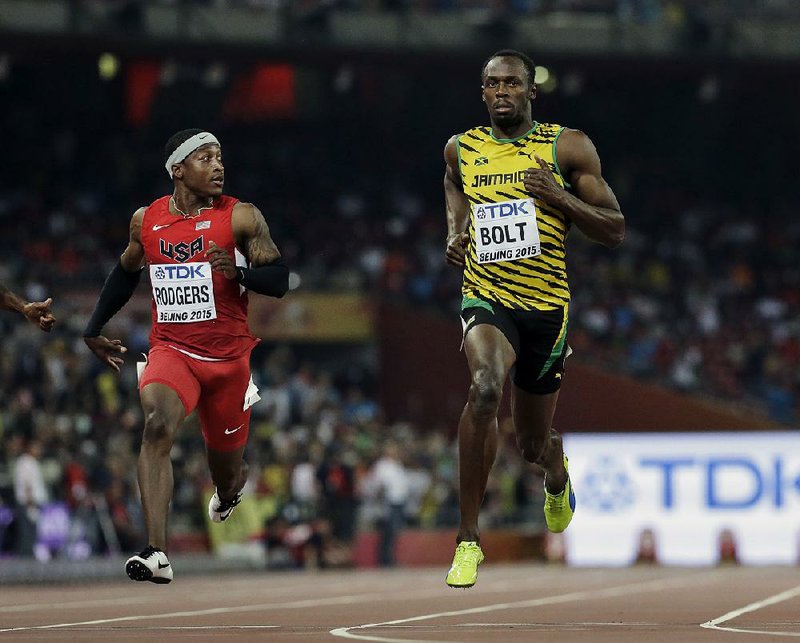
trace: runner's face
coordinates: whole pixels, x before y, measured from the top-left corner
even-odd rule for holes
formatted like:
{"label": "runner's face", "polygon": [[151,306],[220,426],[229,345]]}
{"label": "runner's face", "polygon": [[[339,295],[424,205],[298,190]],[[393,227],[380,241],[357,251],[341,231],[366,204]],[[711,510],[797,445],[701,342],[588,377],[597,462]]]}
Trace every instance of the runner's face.
{"label": "runner's face", "polygon": [[492,122],[505,127],[517,125],[530,115],[530,104],[535,96],[535,88],[528,85],[526,69],[522,61],[514,57],[498,57],[489,61],[484,72],[482,87],[482,99],[486,104]]}
{"label": "runner's face", "polygon": [[184,169],[183,176],[183,181],[190,190],[201,195],[212,196],[222,195],[224,183],[224,169],[221,151],[219,145],[212,143],[202,146],[189,155],[182,163]]}

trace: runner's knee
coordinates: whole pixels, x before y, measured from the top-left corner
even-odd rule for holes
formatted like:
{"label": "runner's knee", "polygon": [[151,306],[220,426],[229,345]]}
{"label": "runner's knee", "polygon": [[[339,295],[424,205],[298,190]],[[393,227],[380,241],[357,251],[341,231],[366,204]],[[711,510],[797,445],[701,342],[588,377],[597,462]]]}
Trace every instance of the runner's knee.
{"label": "runner's knee", "polygon": [[470,391],[470,405],[475,416],[480,417],[494,417],[497,413],[502,395],[502,385],[499,378],[494,372],[487,368],[478,368],[473,376]]}
{"label": "runner's knee", "polygon": [[145,418],[143,437],[143,445],[160,450],[170,451],[173,442],[174,430],[173,423],[164,412],[157,410],[153,410],[146,413]]}

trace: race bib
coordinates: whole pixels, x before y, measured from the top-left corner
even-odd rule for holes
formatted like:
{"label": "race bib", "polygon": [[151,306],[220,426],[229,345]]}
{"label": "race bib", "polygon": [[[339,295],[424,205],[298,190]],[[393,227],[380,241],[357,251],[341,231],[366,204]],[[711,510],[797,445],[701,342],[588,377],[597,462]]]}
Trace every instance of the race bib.
{"label": "race bib", "polygon": [[211,265],[207,262],[191,262],[180,264],[150,264],[150,276],[157,313],[157,323],[186,323],[212,320],[217,318],[213,287]]}
{"label": "race bib", "polygon": [[535,205],[533,199],[527,198],[486,204],[473,204],[472,208],[475,233],[475,246],[478,263],[483,264],[527,258],[541,255],[540,241]]}

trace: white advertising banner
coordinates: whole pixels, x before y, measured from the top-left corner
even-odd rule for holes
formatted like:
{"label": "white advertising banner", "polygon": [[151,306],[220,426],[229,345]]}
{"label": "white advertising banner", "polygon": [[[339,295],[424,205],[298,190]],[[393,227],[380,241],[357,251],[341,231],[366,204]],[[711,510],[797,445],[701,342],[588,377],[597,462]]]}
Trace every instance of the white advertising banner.
{"label": "white advertising banner", "polygon": [[635,561],[642,532],[652,530],[659,563],[680,565],[706,565],[718,563],[720,533],[730,529],[736,541],[739,561],[744,564],[797,564],[800,539],[800,433],[789,432],[724,433],[594,434],[564,434],[564,441],[577,502],[574,519],[565,534],[567,561],[573,565],[628,565]]}

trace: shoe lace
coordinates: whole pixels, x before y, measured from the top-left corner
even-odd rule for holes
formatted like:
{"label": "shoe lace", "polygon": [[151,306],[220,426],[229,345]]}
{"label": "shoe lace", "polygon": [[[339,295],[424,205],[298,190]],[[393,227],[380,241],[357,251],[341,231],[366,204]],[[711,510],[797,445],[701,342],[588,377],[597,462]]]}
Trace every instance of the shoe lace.
{"label": "shoe lace", "polygon": [[241,502],[242,495],[239,491],[233,499],[226,501],[220,499],[219,504],[217,511],[220,513],[224,513],[236,506]]}
{"label": "shoe lace", "polygon": [[480,555],[480,550],[478,545],[474,543],[464,544],[466,543],[461,543],[458,548],[459,548],[461,554],[460,559],[464,562],[476,563]]}
{"label": "shoe lace", "polygon": [[161,552],[161,550],[152,546],[147,546],[138,556],[143,559],[147,559],[154,554]]}
{"label": "shoe lace", "polygon": [[566,488],[558,494],[554,494],[546,493],[546,504],[549,509],[555,511],[560,511],[564,509],[566,505],[567,497]]}

